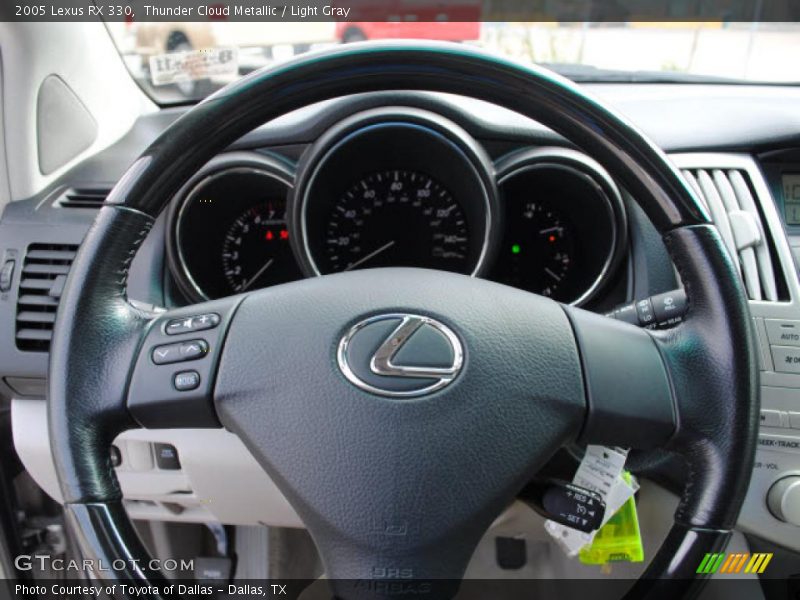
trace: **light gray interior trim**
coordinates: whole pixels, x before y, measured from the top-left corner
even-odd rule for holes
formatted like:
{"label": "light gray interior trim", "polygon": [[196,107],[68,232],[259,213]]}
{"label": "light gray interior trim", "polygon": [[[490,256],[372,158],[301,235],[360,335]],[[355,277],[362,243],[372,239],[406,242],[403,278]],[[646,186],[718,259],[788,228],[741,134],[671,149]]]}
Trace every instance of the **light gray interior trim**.
{"label": "light gray interior trim", "polygon": [[98,125],[94,118],[75,92],[58,75],[50,75],[42,81],[38,94],[37,105],[37,139],[40,172],[47,175],[66,164],[92,145],[98,134]]}
{"label": "light gray interior trim", "polygon": [[[102,22],[78,23],[0,22],[0,47],[3,59],[3,101],[5,146],[15,150],[7,155],[11,200],[27,198],[43,189],[80,160],[111,145],[129,130],[139,116],[156,111],[157,107],[133,81]],[[93,143],[51,172],[44,174],[40,170],[37,136],[37,99],[41,83],[52,74],[61,78],[80,99],[97,123],[97,134]]]}
{"label": "light gray interior trim", "polygon": [[[150,430],[138,429],[125,432],[115,442],[123,456],[123,461],[117,472],[128,512],[133,519],[200,523],[217,522],[238,525],[254,525],[265,524],[286,527],[303,527],[302,523],[292,507],[237,436],[222,429],[202,429]],[[12,429],[15,447],[25,468],[40,487],[56,501],[62,500],[51,453],[46,405],[46,401],[12,399]],[[156,468],[152,448],[153,443],[170,443],[177,449],[181,465],[181,470],[167,471]]]}

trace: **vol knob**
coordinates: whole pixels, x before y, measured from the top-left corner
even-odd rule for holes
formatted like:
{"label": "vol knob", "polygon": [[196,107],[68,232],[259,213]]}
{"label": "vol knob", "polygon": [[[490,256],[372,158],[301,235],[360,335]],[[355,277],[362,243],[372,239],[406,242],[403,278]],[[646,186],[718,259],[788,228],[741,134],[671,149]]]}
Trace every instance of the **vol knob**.
{"label": "vol knob", "polygon": [[767,504],[770,511],[777,519],[796,526],[800,526],[800,475],[791,475],[783,478],[777,481],[769,490],[767,496]]}

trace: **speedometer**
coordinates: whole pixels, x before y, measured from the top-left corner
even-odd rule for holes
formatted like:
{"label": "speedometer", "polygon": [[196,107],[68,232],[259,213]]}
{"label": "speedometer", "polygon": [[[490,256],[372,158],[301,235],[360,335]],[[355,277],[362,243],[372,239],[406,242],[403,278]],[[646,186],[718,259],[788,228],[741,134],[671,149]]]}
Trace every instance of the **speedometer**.
{"label": "speedometer", "polygon": [[434,114],[414,109],[387,107],[357,114],[333,127],[308,150],[300,161],[290,204],[290,228],[297,231],[293,244],[306,274],[314,276],[357,269],[393,267],[418,267],[480,276],[493,257],[497,242],[492,233],[498,222],[497,192],[488,155],[457,125]]}
{"label": "speedometer", "polygon": [[339,272],[362,268],[397,266],[412,266],[466,273],[470,271],[469,227],[463,209],[447,188],[431,176],[415,170],[394,169],[375,172],[356,181],[333,203],[325,227],[324,252],[322,268],[323,272]]}

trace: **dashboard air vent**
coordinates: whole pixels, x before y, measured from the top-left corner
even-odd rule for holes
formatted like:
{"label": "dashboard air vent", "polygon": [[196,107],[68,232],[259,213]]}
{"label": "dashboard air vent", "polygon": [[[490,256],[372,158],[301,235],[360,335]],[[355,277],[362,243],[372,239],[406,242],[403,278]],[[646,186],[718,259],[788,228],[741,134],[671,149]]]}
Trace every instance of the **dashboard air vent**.
{"label": "dashboard air vent", "polygon": [[78,245],[36,243],[29,245],[23,263],[18,296],[16,318],[16,345],[19,350],[45,352],[49,350],[52,333],[59,301],[68,272],[78,249]]}
{"label": "dashboard air vent", "polygon": [[102,186],[88,187],[70,188],[60,195],[56,202],[57,206],[64,208],[80,208],[99,209],[110,193],[110,187],[100,187]]}
{"label": "dashboard air vent", "polygon": [[738,268],[750,300],[779,301],[777,273],[773,266],[772,250],[769,237],[766,233],[747,172],[739,169],[688,169],[683,171],[684,176],[699,195],[719,231],[725,245]]}

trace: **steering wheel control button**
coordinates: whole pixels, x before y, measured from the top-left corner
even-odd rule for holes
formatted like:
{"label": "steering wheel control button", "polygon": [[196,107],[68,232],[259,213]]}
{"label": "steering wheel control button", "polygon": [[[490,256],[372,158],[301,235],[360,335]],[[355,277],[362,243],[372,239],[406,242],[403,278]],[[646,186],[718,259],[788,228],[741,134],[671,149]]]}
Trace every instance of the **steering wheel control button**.
{"label": "steering wheel control button", "polygon": [[800,347],[780,346],[772,345],[771,350],[775,371],[787,373],[800,373]]}
{"label": "steering wheel control button", "polygon": [[179,349],[179,353],[183,360],[192,360],[200,358],[206,354],[208,350],[208,346],[206,342],[202,340],[193,340],[193,341],[182,343]]}
{"label": "steering wheel control button", "polygon": [[618,307],[612,311],[605,313],[605,316],[609,317],[648,329],[653,329],[671,326],[681,322],[685,316],[687,308],[687,298],[684,289],[678,289]]}
{"label": "steering wheel control button", "polygon": [[356,324],[340,341],[337,354],[338,364],[345,377],[352,383],[363,390],[380,395],[398,397],[413,397],[429,393],[444,387],[453,381],[460,371],[463,364],[463,348],[459,339],[451,329],[442,323],[429,317],[404,313],[391,313],[368,318]]}
{"label": "steering wheel control button", "polygon": [[682,320],[687,308],[687,298],[684,290],[676,290],[651,297],[653,309],[657,322],[661,325],[668,324]]}
{"label": "steering wheel control button", "polygon": [[193,331],[193,317],[186,317],[188,318],[171,320],[166,324],[165,331],[168,335],[176,335]]}
{"label": "steering wheel control button", "polygon": [[178,362],[194,360],[201,358],[208,352],[208,344],[203,340],[191,340],[191,341],[162,345],[155,347],[152,352],[152,361],[157,365],[169,364]]}
{"label": "steering wheel control button", "polygon": [[172,444],[159,443],[155,443],[154,448],[157,467],[162,470],[180,470],[181,467],[177,449]]}
{"label": "steering wheel control button", "polygon": [[[152,428],[190,427],[201,428],[220,426],[213,400],[213,384],[223,342],[231,316],[242,301],[242,297],[227,297],[174,312],[160,314],[156,323],[149,328],[131,380],[128,392],[128,408],[141,427]],[[152,454],[152,444],[147,446]],[[130,462],[126,453],[126,464]]]}
{"label": "steering wheel control button", "polygon": [[601,527],[605,515],[606,505],[601,495],[587,488],[563,481],[557,480],[549,480],[542,483],[534,483],[527,485],[520,496],[531,507],[544,517],[562,525],[587,533],[591,533]]}
{"label": "steering wheel control button", "polygon": [[173,382],[174,386],[177,391],[190,391],[199,387],[201,379],[200,374],[196,371],[184,371],[175,374]]}
{"label": "steering wheel control button", "polygon": [[648,327],[656,324],[656,319],[652,301],[648,298],[635,303],[636,309],[639,324],[644,327]]}
{"label": "steering wheel control button", "polygon": [[220,316],[215,313],[209,313],[196,316],[191,316],[183,318],[170,320],[165,327],[165,331],[167,335],[176,335],[198,331],[212,329],[220,324]]}
{"label": "steering wheel control button", "polygon": [[152,361],[156,364],[167,364],[181,361],[180,354],[180,344],[172,344],[168,345],[163,345],[154,348],[152,352]]}

